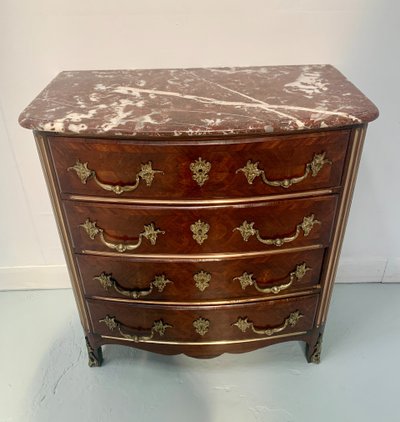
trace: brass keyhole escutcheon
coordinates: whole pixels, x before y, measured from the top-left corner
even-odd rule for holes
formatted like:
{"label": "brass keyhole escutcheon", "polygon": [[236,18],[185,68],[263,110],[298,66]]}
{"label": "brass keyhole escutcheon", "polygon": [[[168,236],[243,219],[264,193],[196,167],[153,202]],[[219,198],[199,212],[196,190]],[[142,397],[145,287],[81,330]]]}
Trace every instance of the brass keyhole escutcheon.
{"label": "brass keyhole escutcheon", "polygon": [[209,178],[208,173],[210,172],[211,168],[211,163],[199,157],[198,159],[190,164],[190,169],[193,174],[192,179],[197,182],[197,183],[200,187],[204,185],[204,184]]}
{"label": "brass keyhole escutcheon", "polygon": [[199,220],[190,226],[190,228],[193,234],[193,238],[197,243],[201,245],[208,237],[208,232],[210,228],[210,225],[200,220]]}

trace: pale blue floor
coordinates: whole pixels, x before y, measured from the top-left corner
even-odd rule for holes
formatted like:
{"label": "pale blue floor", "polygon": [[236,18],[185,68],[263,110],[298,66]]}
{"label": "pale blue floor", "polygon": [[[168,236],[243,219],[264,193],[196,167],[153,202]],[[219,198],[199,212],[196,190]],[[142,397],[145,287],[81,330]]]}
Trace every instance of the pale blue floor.
{"label": "pale blue floor", "polygon": [[400,422],[400,285],[357,284],[336,286],[323,346],[322,363],[318,365],[307,364],[303,352],[303,345],[296,342],[281,344],[243,355],[226,355],[210,360],[195,360],[184,356],[166,357],[117,346],[104,347],[105,363],[101,368],[89,368],[81,329],[71,291],[0,292],[0,422],[84,422],[89,421],[188,422],[251,422],[255,421],[284,422],[306,421],[311,422]]}

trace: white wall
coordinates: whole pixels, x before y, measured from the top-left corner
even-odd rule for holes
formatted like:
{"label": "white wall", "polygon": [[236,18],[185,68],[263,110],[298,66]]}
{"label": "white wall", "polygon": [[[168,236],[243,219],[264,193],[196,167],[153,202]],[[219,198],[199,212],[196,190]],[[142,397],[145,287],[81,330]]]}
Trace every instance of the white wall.
{"label": "white wall", "polygon": [[197,2],[182,0],[116,0],[35,0],[2,0],[0,7],[0,158],[0,191],[2,202],[0,209],[0,287],[42,285],[68,285],[61,248],[31,132],[18,127],[17,119],[20,112],[60,70],[81,69],[132,68],[330,63],[336,66],[377,104],[382,116],[369,129],[342,257],[339,279],[346,281],[400,281],[400,205],[398,179],[400,113],[397,104],[400,94],[397,82],[400,71],[398,44],[400,37],[400,2],[377,0],[204,0]]}

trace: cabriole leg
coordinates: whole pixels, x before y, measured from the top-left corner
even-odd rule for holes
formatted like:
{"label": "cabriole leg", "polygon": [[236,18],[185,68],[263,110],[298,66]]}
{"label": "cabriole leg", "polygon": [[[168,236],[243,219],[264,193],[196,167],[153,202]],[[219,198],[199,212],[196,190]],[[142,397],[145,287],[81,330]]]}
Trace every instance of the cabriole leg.
{"label": "cabriole leg", "polygon": [[94,349],[90,343],[90,342],[88,337],[85,337],[88,355],[88,363],[89,367],[100,367],[102,363],[103,359],[102,353],[102,349],[101,347],[95,348]]}
{"label": "cabriole leg", "polygon": [[321,353],[323,334],[323,332],[319,332],[316,336],[313,336],[311,341],[307,343],[307,351],[306,349],[307,361],[310,363],[320,364]]}

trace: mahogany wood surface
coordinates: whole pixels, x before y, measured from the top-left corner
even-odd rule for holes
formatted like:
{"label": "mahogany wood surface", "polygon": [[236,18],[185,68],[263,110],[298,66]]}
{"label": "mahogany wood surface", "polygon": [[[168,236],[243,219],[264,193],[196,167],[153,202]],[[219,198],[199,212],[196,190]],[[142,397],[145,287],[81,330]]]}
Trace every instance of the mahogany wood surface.
{"label": "mahogany wood surface", "polygon": [[[206,305],[209,300],[258,299],[296,292],[318,285],[323,258],[325,249],[320,249],[297,252],[288,251],[284,253],[273,255],[269,254],[259,257],[240,257],[232,259],[211,259],[185,261],[173,260],[147,260],[122,257],[113,257],[82,255],[76,257],[86,297],[93,297],[116,298],[129,300],[133,298],[120,293],[111,286],[107,289],[103,288],[99,280],[94,278],[104,273],[112,277],[113,282],[118,284],[119,290],[141,292],[147,292],[151,283],[157,275],[164,275],[170,281],[161,293],[157,288],[153,288],[150,294],[136,299],[141,301],[182,302],[201,302]],[[294,278],[293,284],[277,294],[258,292],[255,287],[250,285],[243,289],[239,281],[234,279],[241,276],[246,272],[252,274],[260,288],[269,288],[289,283],[291,273],[301,264],[305,264],[309,269],[301,279]],[[210,278],[209,285],[202,290],[197,287],[194,276],[202,272],[208,274]]]}
{"label": "mahogany wood surface", "polygon": [[[340,130],[294,135],[241,139],[239,143],[233,139],[213,144],[202,142],[179,145],[134,141],[55,137],[48,138],[61,192],[68,194],[92,195],[121,198],[171,199],[217,199],[279,194],[340,186],[343,165],[350,131]],[[78,160],[83,163],[87,163],[89,169],[95,171],[98,179],[103,183],[123,186],[135,183],[136,174],[140,171],[141,165],[150,161],[154,170],[161,170],[164,174],[156,174],[150,187],[142,180],[136,190],[118,195],[100,188],[91,178],[84,185],[74,171],[68,171]],[[266,185],[259,176],[250,185],[243,173],[236,170],[244,167],[248,161],[259,162],[259,169],[264,170],[267,180],[280,180],[301,176],[305,173],[306,164],[312,161],[314,155],[324,153],[333,164],[325,164],[316,176],[311,175],[301,182],[286,188]],[[189,165],[200,158],[212,164],[207,179],[201,187],[194,179]]]}
{"label": "mahogany wood surface", "polygon": [[[121,331],[129,335],[148,336],[155,321],[162,320],[164,324],[173,326],[166,329],[164,335],[155,335],[153,339],[161,341],[178,341],[182,342],[193,341],[214,341],[257,338],[266,337],[266,335],[254,333],[251,329],[243,332],[233,325],[240,318],[247,318],[249,322],[253,322],[256,329],[260,330],[277,328],[282,326],[291,313],[299,311],[302,316],[294,327],[288,326],[278,334],[286,334],[310,330],[313,325],[318,296],[313,295],[303,297],[272,300],[247,304],[216,306],[172,306],[114,303],[98,300],[88,299],[89,310],[94,332],[107,336],[122,337],[118,329],[110,330],[102,320],[107,316],[112,317],[121,324]],[[203,336],[194,329],[193,322],[201,318],[209,321],[209,329]]]}
{"label": "mahogany wood surface", "polygon": [[[107,252],[111,250],[103,244],[98,236],[92,240],[81,226],[88,218],[104,231],[104,237],[109,241],[115,243],[137,243],[139,234],[143,231],[144,226],[153,223],[155,227],[166,233],[158,235],[155,246],[144,238],[141,245],[130,253],[161,254],[193,254],[260,251],[314,245],[328,245],[330,239],[333,217],[336,205],[336,195],[321,197],[239,205],[199,207],[168,207],[121,205],[96,203],[90,204],[74,201],[63,201],[76,252],[91,250]],[[244,221],[254,222],[254,228],[258,229],[262,238],[280,238],[294,235],[297,225],[302,223],[303,218],[313,215],[322,224],[315,224],[308,236],[304,236],[302,231],[294,241],[280,246],[262,244],[254,235],[245,241],[239,231],[234,229],[241,226]],[[191,226],[199,220],[209,225],[208,237],[200,245],[193,237]]]}

